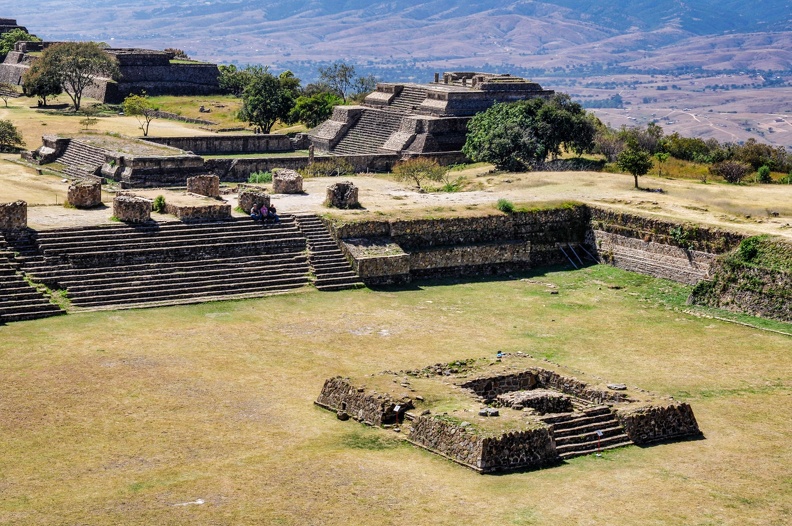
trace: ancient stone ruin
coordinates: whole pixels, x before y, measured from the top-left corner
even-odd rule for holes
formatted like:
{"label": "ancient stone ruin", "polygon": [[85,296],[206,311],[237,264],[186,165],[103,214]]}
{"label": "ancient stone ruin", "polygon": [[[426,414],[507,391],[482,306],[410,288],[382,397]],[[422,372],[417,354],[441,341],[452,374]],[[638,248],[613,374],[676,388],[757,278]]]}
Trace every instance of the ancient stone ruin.
{"label": "ancient stone ruin", "polygon": [[200,175],[187,178],[187,192],[213,198],[217,198],[220,197],[220,182],[219,177],[212,175]]}
{"label": "ancient stone ruin", "polygon": [[327,187],[326,199],[324,205],[331,208],[347,209],[360,208],[358,197],[358,188],[352,182],[346,181],[333,184]]}
{"label": "ancient stone ruin", "polygon": [[69,185],[67,196],[67,202],[72,206],[79,208],[90,208],[95,207],[101,204],[101,183],[97,181],[78,181]]}
{"label": "ancient stone ruin", "polygon": [[432,154],[441,160],[443,153],[460,152],[465,142],[468,122],[475,114],[486,110],[494,104],[550,96],[555,92],[544,89],[538,84],[519,77],[487,73],[451,72],[436,76],[434,82],[427,84],[401,83],[379,83],[375,91],[367,96],[361,105],[336,107],[330,119],[308,133],[317,150],[341,154]]}
{"label": "ancient stone ruin", "polygon": [[113,200],[113,216],[120,221],[130,223],[141,223],[151,221],[152,201],[145,198],[132,195],[117,195]]}
{"label": "ancient stone ruin", "polygon": [[15,230],[27,228],[27,202],[20,200],[12,203],[0,203],[0,231],[7,230]]}
{"label": "ancient stone ruin", "polygon": [[275,169],[273,172],[273,193],[280,194],[298,194],[303,193],[303,178],[299,173],[294,170],[286,169]]}
{"label": "ancient stone ruin", "polygon": [[[701,433],[690,406],[634,388],[597,381],[582,381],[555,365],[534,360],[528,354],[498,354],[498,358],[461,361],[396,373],[388,371],[356,380],[338,377],[327,379],[315,404],[337,413],[339,420],[352,420],[405,433],[409,442],[482,473],[530,469],[553,465],[573,457],[636,444],[644,444],[673,439],[700,437]],[[441,400],[445,409],[439,411],[431,400]]]}

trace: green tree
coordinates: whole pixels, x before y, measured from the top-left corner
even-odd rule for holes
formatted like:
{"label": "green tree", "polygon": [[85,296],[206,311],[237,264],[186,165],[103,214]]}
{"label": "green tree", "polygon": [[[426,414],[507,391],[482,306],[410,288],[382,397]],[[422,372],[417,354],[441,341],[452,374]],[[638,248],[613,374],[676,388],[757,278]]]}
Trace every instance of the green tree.
{"label": "green tree", "polygon": [[239,113],[239,118],[254,126],[257,132],[269,133],[277,120],[287,121],[290,113],[295,104],[296,94],[300,82],[289,72],[284,72],[279,78],[269,73],[268,68],[256,67],[249,67],[251,78],[242,93],[242,108]]}
{"label": "green tree", "polygon": [[41,60],[36,60],[23,75],[23,91],[26,96],[40,98],[40,105],[46,106],[47,102],[47,98],[56,96],[62,93],[61,80],[57,70],[50,68]]}
{"label": "green tree", "polygon": [[409,159],[396,164],[393,169],[393,173],[396,178],[401,181],[411,181],[415,183],[419,189],[422,189],[421,184],[424,180],[441,181],[447,170],[438,164],[437,160],[420,157],[416,158]]}
{"label": "green tree", "polygon": [[17,96],[16,87],[12,84],[5,82],[0,82],[0,97],[4,101],[6,109],[8,106],[8,98]]}
{"label": "green tree", "polygon": [[99,44],[92,42],[66,42],[53,45],[45,49],[39,59],[47,75],[56,76],[60,79],[61,87],[72,100],[75,111],[79,111],[84,90],[93,84],[98,77],[118,77],[118,67],[116,59],[105,52]]}
{"label": "green tree", "polygon": [[772,182],[771,171],[769,167],[763,164],[757,171],[757,181],[763,184],[767,184]]}
{"label": "green tree", "polygon": [[635,146],[628,146],[625,150],[620,153],[617,159],[617,166],[622,170],[628,172],[634,176],[635,182],[635,189],[639,188],[638,181],[638,177],[647,174],[653,165],[650,153]]}
{"label": "green tree", "polygon": [[5,55],[14,49],[16,42],[24,41],[41,42],[40,38],[30,34],[20,28],[16,28],[4,33],[0,37],[0,55]]}
{"label": "green tree", "polygon": [[301,122],[310,128],[316,127],[327,119],[332,115],[334,107],[343,103],[342,99],[334,93],[323,92],[310,96],[301,96],[297,99],[294,107],[289,114],[289,123]]}
{"label": "green tree", "polygon": [[538,119],[545,124],[545,134],[542,139],[548,154],[556,158],[561,154],[562,148],[573,151],[579,155],[586,151],[591,151],[594,146],[594,138],[597,130],[594,122],[578,103],[572,101],[569,95],[561,93],[555,95],[549,100],[544,103],[538,112]]}
{"label": "green tree", "polygon": [[658,162],[658,175],[662,177],[662,166],[668,159],[670,155],[669,153],[663,152],[657,152],[654,156],[655,158]]}
{"label": "green tree", "polygon": [[245,88],[250,81],[252,77],[251,73],[254,67],[248,66],[242,69],[238,69],[235,65],[219,65],[220,74],[218,78],[220,89],[227,93],[241,97]]}
{"label": "green tree", "polygon": [[538,113],[545,102],[541,99],[533,99],[512,103],[503,103],[495,104],[486,111],[475,115],[469,123],[467,139],[462,152],[473,161],[493,163],[498,169],[514,171],[524,170],[528,164],[546,159],[547,148],[542,139],[549,131],[546,124],[538,118]]}
{"label": "green tree", "polygon": [[346,104],[347,97],[350,92],[356,77],[355,67],[343,61],[338,61],[327,67],[319,67],[320,81],[328,85]]}
{"label": "green tree", "polygon": [[24,146],[24,141],[22,135],[10,120],[0,120],[0,149],[5,150]]}
{"label": "green tree", "polygon": [[144,137],[148,135],[150,125],[152,120],[156,118],[159,108],[153,104],[144,91],[139,95],[131,94],[125,98],[122,104],[122,108],[125,114],[135,116],[140,124],[140,128],[143,132]]}

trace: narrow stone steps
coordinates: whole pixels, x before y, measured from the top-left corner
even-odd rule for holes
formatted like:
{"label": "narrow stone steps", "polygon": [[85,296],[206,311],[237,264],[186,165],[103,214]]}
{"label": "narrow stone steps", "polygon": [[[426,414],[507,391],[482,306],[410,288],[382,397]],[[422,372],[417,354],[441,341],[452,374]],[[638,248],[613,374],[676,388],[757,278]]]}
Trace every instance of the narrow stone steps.
{"label": "narrow stone steps", "polygon": [[607,406],[597,406],[587,408],[581,411],[564,415],[551,416],[543,420],[552,424],[552,431],[556,445],[556,449],[562,459],[566,459],[595,452],[599,449],[607,449],[628,445],[632,443],[621,425]]}
{"label": "narrow stone steps", "polygon": [[319,218],[313,215],[299,215],[295,216],[298,226],[305,236],[309,250],[309,263],[315,276],[314,285],[319,290],[326,291],[359,288],[364,286],[333,238],[330,233]]}
{"label": "narrow stone steps", "polygon": [[585,456],[598,453],[599,452],[633,445],[633,442],[628,439],[625,441],[606,444],[600,444],[599,449],[595,444],[593,448],[582,449],[568,452],[560,453],[559,456],[562,460],[566,460],[572,458],[580,456]]}
{"label": "narrow stone steps", "polygon": [[392,133],[398,130],[401,124],[401,115],[397,113],[366,108],[359,119],[349,128],[345,134],[332,150],[333,153],[342,154],[353,154],[376,153],[382,148]]}

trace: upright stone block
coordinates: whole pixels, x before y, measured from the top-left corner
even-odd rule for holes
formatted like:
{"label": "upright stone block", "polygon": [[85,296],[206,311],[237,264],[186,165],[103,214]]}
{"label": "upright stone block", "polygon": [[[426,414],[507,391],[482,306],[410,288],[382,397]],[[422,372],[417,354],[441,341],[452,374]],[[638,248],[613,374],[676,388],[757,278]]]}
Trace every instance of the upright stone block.
{"label": "upright stone block", "polygon": [[80,181],[74,183],[69,186],[67,197],[67,202],[77,208],[91,208],[101,204],[101,182],[96,182]]}
{"label": "upright stone block", "polygon": [[27,227],[27,202],[20,200],[12,203],[4,203],[0,204],[0,230],[12,230],[23,229]]}
{"label": "upright stone block", "polygon": [[218,176],[214,175],[201,175],[187,178],[187,191],[192,193],[209,197],[216,198],[220,196],[220,180]]}
{"label": "upright stone block", "polygon": [[296,171],[288,169],[275,169],[273,172],[273,193],[286,194],[298,194],[303,192],[303,177]]}
{"label": "upright stone block", "polygon": [[139,223],[150,221],[152,208],[152,202],[145,198],[129,195],[123,195],[114,197],[113,204],[113,215],[122,222]]}
{"label": "upright stone block", "polygon": [[324,205],[327,207],[344,209],[359,208],[360,206],[358,198],[358,188],[352,182],[346,181],[333,184],[327,187],[326,199]]}
{"label": "upright stone block", "polygon": [[239,193],[238,201],[239,207],[247,213],[250,213],[251,209],[255,205],[259,208],[263,206],[268,208],[270,204],[270,196],[262,191],[254,189],[242,189]]}

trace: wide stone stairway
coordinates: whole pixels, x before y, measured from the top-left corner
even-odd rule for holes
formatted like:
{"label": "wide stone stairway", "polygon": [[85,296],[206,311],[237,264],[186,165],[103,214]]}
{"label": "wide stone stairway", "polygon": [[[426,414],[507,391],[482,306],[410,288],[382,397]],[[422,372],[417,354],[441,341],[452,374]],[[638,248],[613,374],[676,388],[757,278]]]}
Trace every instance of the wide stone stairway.
{"label": "wide stone stairway", "polygon": [[[596,453],[601,450],[606,450],[625,446],[633,444],[618,421],[607,406],[596,406],[592,407],[581,408],[573,413],[560,416],[550,416],[542,419],[547,423],[553,425],[553,433],[556,444],[556,449],[561,459],[566,459]],[[597,432],[601,432],[601,437]]]}
{"label": "wide stone stairway", "polygon": [[331,153],[352,155],[357,154],[371,154],[379,152],[393,132],[397,131],[401,124],[402,115],[398,113],[376,109],[367,108],[362,113],[359,118],[335,146]]}
{"label": "wide stone stairway", "polygon": [[84,180],[100,180],[95,174],[105,161],[105,150],[91,145],[79,142],[74,140],[70,140],[62,155],[56,160],[65,166],[63,171],[64,175],[75,179]]}
{"label": "wide stone stairway", "polygon": [[202,302],[223,299],[255,297],[292,290],[309,284],[309,269],[306,252],[306,239],[297,227],[293,217],[284,216],[280,224],[263,225],[246,218],[220,222],[192,224],[179,222],[149,223],[137,226],[125,225],[101,226],[38,232],[34,241],[40,255],[27,258],[22,267],[31,278],[52,288],[66,290],[70,306],[91,309],[114,309]]}
{"label": "wide stone stairway", "polygon": [[392,100],[387,109],[404,114],[412,113],[414,109],[422,103],[427,98],[427,89],[408,85],[403,87],[402,91]]}
{"label": "wide stone stairway", "polygon": [[49,298],[38,290],[25,280],[25,276],[18,269],[18,264],[14,260],[15,254],[10,250],[4,238],[0,234],[0,324],[17,321],[36,319],[65,313],[58,306],[50,302]]}
{"label": "wide stone stairway", "polygon": [[295,218],[300,229],[304,234],[307,240],[309,251],[309,262],[315,278],[314,284],[318,290],[331,291],[363,287],[363,285],[325,226],[319,217],[309,214],[296,214]]}

